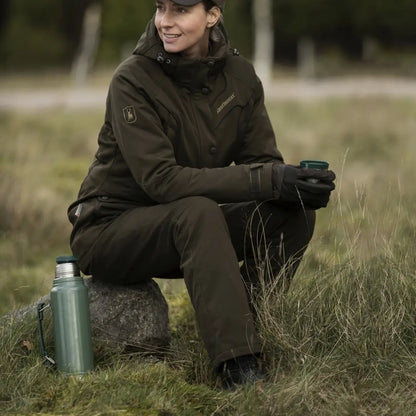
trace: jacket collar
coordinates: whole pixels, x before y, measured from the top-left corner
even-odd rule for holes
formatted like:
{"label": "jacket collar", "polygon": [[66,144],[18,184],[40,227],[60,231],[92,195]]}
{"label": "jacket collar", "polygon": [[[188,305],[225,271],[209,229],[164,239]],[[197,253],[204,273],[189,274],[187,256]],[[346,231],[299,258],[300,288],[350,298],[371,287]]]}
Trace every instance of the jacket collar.
{"label": "jacket collar", "polygon": [[158,62],[162,67],[164,72],[174,80],[179,85],[186,88],[191,92],[197,92],[204,88],[210,89],[209,85],[215,79],[222,69],[228,56],[235,54],[230,47],[225,29],[222,23],[218,24],[212,31],[210,42],[210,53],[208,57],[197,60],[186,59],[177,54],[168,53],[164,50],[162,42],[156,30],[153,17],[147,26],[145,31],[139,40],[133,54],[145,56]]}

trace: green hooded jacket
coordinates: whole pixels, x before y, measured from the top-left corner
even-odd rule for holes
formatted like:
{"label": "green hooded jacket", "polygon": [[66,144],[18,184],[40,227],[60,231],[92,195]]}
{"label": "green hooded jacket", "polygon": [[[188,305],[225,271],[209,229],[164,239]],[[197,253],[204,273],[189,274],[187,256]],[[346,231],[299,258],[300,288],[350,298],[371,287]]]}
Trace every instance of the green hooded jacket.
{"label": "green hooded jacket", "polygon": [[271,176],[273,163],[284,161],[276,146],[274,133],[264,103],[263,88],[251,64],[230,47],[222,24],[216,26],[212,32],[209,57],[199,60],[187,60],[175,54],[166,54],[152,18],[132,55],[117,68],[112,79],[107,97],[105,121],[98,138],[98,151],[80,190],[78,198],[68,209],[73,209],[85,200],[97,197],[122,201],[135,205],[150,205],[168,202],[191,196],[204,196],[220,203],[270,199],[274,197]]}

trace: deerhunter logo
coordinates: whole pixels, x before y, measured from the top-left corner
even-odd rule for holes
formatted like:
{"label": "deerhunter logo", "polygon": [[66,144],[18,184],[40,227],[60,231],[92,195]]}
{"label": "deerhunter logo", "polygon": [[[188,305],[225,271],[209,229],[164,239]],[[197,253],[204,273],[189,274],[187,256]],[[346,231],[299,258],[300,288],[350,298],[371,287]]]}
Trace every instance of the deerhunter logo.
{"label": "deerhunter logo", "polygon": [[217,109],[217,114],[218,114],[229,104],[236,98],[235,93],[234,93],[224,101]]}
{"label": "deerhunter logo", "polygon": [[125,121],[130,124],[136,122],[137,118],[135,110],[133,106],[128,106],[124,108],[123,109],[123,113]]}

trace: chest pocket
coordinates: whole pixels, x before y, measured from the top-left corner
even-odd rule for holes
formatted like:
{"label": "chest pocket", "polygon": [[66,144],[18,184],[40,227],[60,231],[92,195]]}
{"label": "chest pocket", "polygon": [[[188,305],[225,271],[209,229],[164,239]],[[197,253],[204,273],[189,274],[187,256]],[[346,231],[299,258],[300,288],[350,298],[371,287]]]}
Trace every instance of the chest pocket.
{"label": "chest pocket", "polygon": [[243,119],[243,113],[244,105],[240,97],[237,92],[229,92],[221,96],[215,103],[212,109],[215,128],[215,133],[218,141],[219,141],[234,153],[240,144],[239,141],[243,138],[246,124]]}
{"label": "chest pocket", "polygon": [[222,95],[216,100],[212,109],[214,116],[215,123],[216,127],[223,123],[225,119],[229,118],[231,119],[239,115],[241,111],[242,105],[237,92],[231,92],[230,94]]}

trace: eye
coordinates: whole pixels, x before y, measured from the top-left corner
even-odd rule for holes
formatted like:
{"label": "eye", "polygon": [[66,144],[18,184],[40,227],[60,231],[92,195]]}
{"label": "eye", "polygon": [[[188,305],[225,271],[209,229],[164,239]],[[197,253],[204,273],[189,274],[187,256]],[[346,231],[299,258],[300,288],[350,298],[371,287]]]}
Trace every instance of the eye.
{"label": "eye", "polygon": [[184,14],[188,12],[188,9],[187,8],[179,7],[178,6],[177,11],[179,14]]}

